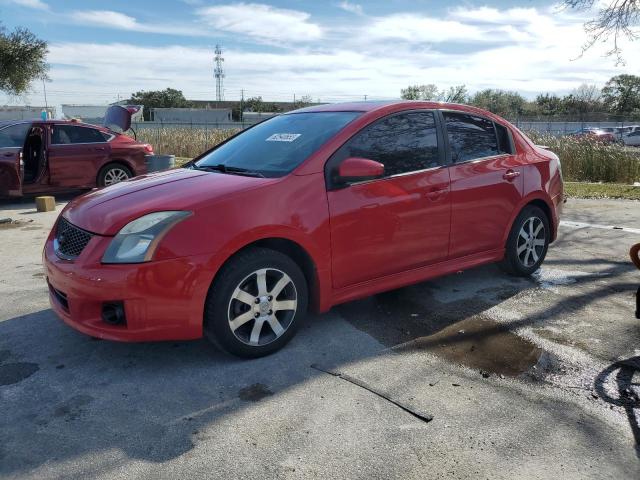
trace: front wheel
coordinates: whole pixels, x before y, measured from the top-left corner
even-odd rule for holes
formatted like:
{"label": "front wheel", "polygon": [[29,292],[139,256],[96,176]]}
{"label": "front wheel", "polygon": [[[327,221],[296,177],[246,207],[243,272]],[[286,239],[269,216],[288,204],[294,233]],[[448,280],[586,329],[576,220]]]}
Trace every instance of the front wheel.
{"label": "front wheel", "polygon": [[500,266],[509,273],[516,276],[529,276],[538,269],[544,260],[547,252],[550,239],[550,232],[549,221],[544,211],[537,207],[531,205],[523,209],[514,222],[506,244],[505,256]]}
{"label": "front wheel", "polygon": [[204,326],[205,333],[212,342],[222,350],[242,357],[258,357],[270,354],[282,348],[293,336],[306,314],[308,301],[308,291],[306,279],[298,265],[289,257],[280,252],[264,248],[255,248],[240,253],[233,258],[221,269],[208,294],[205,311]]}

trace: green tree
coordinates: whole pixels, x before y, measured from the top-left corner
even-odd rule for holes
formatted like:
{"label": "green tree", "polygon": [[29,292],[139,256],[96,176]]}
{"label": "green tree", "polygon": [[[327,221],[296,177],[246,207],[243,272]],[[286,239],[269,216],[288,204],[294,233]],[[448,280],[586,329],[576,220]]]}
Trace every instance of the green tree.
{"label": "green tree", "polygon": [[313,103],[312,97],[309,95],[304,95],[298,99],[294,102],[294,109],[303,108],[309,106]]}
{"label": "green tree", "polygon": [[47,79],[47,72],[49,67],[45,60],[48,52],[47,43],[39,39],[31,32],[23,28],[16,28],[12,33],[7,33],[5,28],[0,24],[0,90],[12,95],[19,95],[27,92],[32,82],[37,79]]}
{"label": "green tree", "polygon": [[640,76],[622,74],[611,78],[602,90],[602,96],[604,104],[611,112],[619,114],[628,114],[640,109]]}
{"label": "green tree", "polygon": [[439,100],[450,103],[467,103],[468,99],[468,94],[467,89],[465,85],[460,85],[456,86],[453,86],[446,90],[441,91],[438,96]]}
{"label": "green tree", "polygon": [[189,107],[192,105],[183,95],[182,91],[170,88],[164,90],[154,91],[139,91],[132,95],[130,102],[140,105],[144,105],[144,116],[145,120],[150,120],[151,108],[180,108]]}
{"label": "green tree", "polygon": [[475,106],[488,110],[498,115],[512,119],[519,117],[524,112],[527,107],[528,103],[521,95],[516,92],[511,92],[494,89],[485,89],[474,94],[470,99],[470,103]]}
{"label": "green tree", "polygon": [[265,106],[263,100],[261,96],[254,96],[256,97],[251,97],[245,100],[244,105],[244,110],[252,112],[262,112],[266,111]]}
{"label": "green tree", "polygon": [[536,98],[534,103],[536,108],[535,109],[538,113],[544,116],[551,116],[560,114],[564,112],[564,103],[563,99],[558,96],[554,94],[544,93],[546,94],[539,94]]}
{"label": "green tree", "polygon": [[410,86],[406,88],[401,90],[401,98],[405,100],[417,100],[430,101],[437,100],[439,96],[439,91],[437,86],[433,84],[429,84],[425,85],[418,85]]}
{"label": "green tree", "polygon": [[600,89],[594,85],[582,84],[563,99],[567,112],[579,115],[582,121],[587,113],[600,112],[604,110],[604,107],[601,99],[602,97]]}

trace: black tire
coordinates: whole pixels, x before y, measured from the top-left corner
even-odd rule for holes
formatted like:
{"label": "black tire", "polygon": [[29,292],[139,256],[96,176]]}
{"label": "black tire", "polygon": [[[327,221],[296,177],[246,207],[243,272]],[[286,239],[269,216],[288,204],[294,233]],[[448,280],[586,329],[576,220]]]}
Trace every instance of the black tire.
{"label": "black tire", "polygon": [[[505,251],[505,257],[499,264],[501,268],[511,275],[524,277],[529,276],[537,270],[544,261],[550,240],[550,231],[549,220],[543,210],[538,207],[531,205],[522,210],[514,222],[507,241]],[[529,235],[531,225],[537,233],[533,240],[529,240],[521,235],[521,229]],[[543,232],[537,231],[539,225],[543,225]],[[543,239],[545,244],[540,243]]]}
{"label": "black tire", "polygon": [[119,172],[122,173],[119,175],[121,178],[121,174],[125,174],[127,178],[122,178],[118,181],[122,181],[131,178],[134,176],[130,168],[120,163],[111,163],[106,165],[99,171],[97,179],[97,184],[99,187],[103,187],[116,183],[112,183],[108,181],[109,176]]}
{"label": "black tire", "polygon": [[[300,267],[287,255],[267,248],[252,248],[236,255],[223,266],[210,288],[205,305],[204,331],[209,340],[221,350],[238,356],[253,358],[268,355],[278,350],[288,343],[306,317],[308,302],[308,288],[306,279]],[[260,295],[258,273],[265,270],[263,295]],[[275,290],[287,281],[287,276],[289,281],[277,294]],[[237,321],[236,329],[232,329],[232,319]],[[258,329],[257,344],[253,332]],[[295,311],[291,308],[295,298]],[[242,297],[245,301],[238,300],[238,296]],[[279,310],[279,306],[288,307]],[[268,293],[275,293],[271,297]]]}

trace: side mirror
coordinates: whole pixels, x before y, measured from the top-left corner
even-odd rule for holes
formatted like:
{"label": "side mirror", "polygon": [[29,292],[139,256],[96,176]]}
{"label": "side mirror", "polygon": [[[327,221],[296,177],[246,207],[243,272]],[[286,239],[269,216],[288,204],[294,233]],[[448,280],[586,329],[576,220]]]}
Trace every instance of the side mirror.
{"label": "side mirror", "polygon": [[346,158],[339,166],[338,171],[339,180],[345,183],[349,183],[374,179],[382,177],[384,174],[384,165],[381,163],[370,159],[354,157]]}

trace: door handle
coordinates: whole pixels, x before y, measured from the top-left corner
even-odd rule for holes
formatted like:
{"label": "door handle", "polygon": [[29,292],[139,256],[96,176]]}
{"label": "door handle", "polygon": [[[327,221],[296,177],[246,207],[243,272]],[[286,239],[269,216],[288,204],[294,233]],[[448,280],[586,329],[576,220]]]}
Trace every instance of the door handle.
{"label": "door handle", "polygon": [[97,151],[103,151],[106,149],[103,147],[95,147],[94,150]]}
{"label": "door handle", "polygon": [[445,195],[448,191],[448,188],[439,188],[435,187],[427,192],[426,197],[431,200],[434,201]]}
{"label": "door handle", "polygon": [[509,170],[503,175],[503,179],[508,180],[506,181],[511,181],[520,176],[520,172],[519,171]]}

